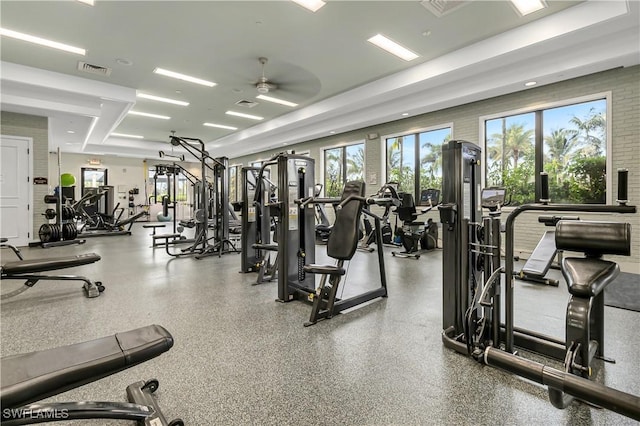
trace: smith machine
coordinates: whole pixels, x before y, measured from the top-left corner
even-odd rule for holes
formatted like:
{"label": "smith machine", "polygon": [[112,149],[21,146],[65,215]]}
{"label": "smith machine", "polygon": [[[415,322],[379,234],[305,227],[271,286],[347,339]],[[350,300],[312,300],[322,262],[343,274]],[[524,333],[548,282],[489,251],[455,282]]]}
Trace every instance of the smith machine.
{"label": "smith machine", "polygon": [[[525,211],[608,213],[636,213],[636,207],[627,205],[627,170],[618,172],[618,205],[551,204],[549,199],[548,176],[543,173],[539,182],[540,203],[517,206],[506,219],[506,238],[504,268],[500,258],[501,235],[500,206],[504,198],[504,190],[490,189],[481,192],[481,149],[473,143],[453,140],[443,146],[443,202],[439,209],[443,228],[443,328],[442,339],[445,346],[485,364],[493,366],[548,386],[550,402],[557,408],[566,408],[574,398],[622,414],[640,422],[640,397],[591,381],[593,356],[604,359],[604,287],[613,281],[619,272],[618,264],[601,259],[602,254],[630,255],[630,225],[626,223],[565,220],[557,223],[555,238],[558,249],[586,253],[586,257],[564,257],[562,269],[571,297],[567,307],[565,341],[514,326],[514,281],[513,271],[515,219]],[[527,359],[514,351],[515,346],[564,362],[564,371]],[[489,217],[482,217],[481,205],[489,210]],[[502,299],[505,305],[504,320],[502,324]]]}

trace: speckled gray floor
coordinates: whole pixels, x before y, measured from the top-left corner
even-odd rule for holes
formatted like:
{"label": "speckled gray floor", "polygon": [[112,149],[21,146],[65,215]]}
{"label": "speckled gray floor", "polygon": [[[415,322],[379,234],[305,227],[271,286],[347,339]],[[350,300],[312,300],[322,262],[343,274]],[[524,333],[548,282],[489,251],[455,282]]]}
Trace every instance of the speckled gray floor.
{"label": "speckled gray floor", "polygon": [[[161,383],[157,395],[167,418],[180,417],[189,425],[274,424],[435,425],[634,424],[631,420],[616,414],[575,403],[564,411],[551,407],[544,387],[478,363],[444,348],[441,342],[441,251],[424,255],[418,260],[395,258],[386,253],[390,297],[304,329],[302,323],[309,318],[310,307],[300,302],[276,303],[276,283],[253,286],[254,274],[239,274],[240,256],[232,254],[200,260],[187,258],[170,260],[162,249],[151,250],[148,231],[136,224],[131,237],[95,238],[80,246],[22,250],[27,258],[49,257],[73,253],[96,252],[104,258],[97,263],[68,271],[101,280],[108,289],[98,298],[86,299],[76,282],[41,282],[23,294],[1,302],[2,356],[87,340],[153,323],[161,324],[175,335],[174,349],[149,362],[50,399],[55,400],[125,400],[125,387],[134,381],[156,377]],[[639,396],[640,313],[607,307],[605,311],[608,355],[619,362],[606,365],[598,380]],[[562,337],[567,289],[518,283],[516,324]],[[356,289],[375,286],[378,279],[375,254],[358,253],[350,267],[345,297]],[[19,282],[3,281],[3,294],[19,286]],[[99,420],[82,424],[119,424]],[[319,258],[323,257],[324,247],[318,247]],[[12,256],[3,250],[3,260]]]}

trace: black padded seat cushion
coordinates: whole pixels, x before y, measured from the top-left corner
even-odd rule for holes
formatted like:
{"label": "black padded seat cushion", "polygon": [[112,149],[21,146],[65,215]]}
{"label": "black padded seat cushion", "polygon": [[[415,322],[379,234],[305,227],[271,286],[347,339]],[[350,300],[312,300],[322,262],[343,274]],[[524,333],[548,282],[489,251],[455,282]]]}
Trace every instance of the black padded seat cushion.
{"label": "black padded seat cushion", "polygon": [[558,250],[573,251],[582,252],[592,256],[596,256],[607,254],[629,256],[631,243],[631,225],[626,223],[574,220],[561,220],[556,224],[555,243]]}
{"label": "black padded seat cushion", "polygon": [[568,286],[569,291],[572,295],[580,297],[593,297],[597,295],[609,284],[617,277],[620,271],[617,263],[600,259],[588,258],[564,258],[562,264],[562,271]]}
{"label": "black padded seat cushion", "polygon": [[80,255],[53,258],[33,259],[14,261],[2,265],[2,275],[8,275],[29,274],[67,268],[89,264],[99,261],[101,257],[94,253],[88,253]]}
{"label": "black padded seat cushion", "polygon": [[18,407],[80,386],[118,372],[155,357],[170,349],[173,345],[173,338],[167,330],[158,325],[151,325],[133,330],[94,340],[46,350],[4,357],[1,361],[1,381],[0,402],[3,408]]}

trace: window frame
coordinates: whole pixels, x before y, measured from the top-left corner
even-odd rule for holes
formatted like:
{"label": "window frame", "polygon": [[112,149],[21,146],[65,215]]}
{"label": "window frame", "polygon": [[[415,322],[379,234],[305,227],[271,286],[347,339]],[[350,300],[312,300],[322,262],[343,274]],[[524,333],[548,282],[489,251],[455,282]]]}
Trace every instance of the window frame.
{"label": "window frame", "polygon": [[[479,145],[482,149],[483,155],[482,159],[484,164],[481,168],[481,181],[483,186],[486,186],[486,137],[485,133],[486,125],[486,121],[522,114],[540,112],[541,115],[545,110],[601,100],[605,100],[606,104],[606,158],[605,162],[606,166],[605,174],[606,190],[606,203],[610,205],[613,201],[613,196],[612,192],[613,186],[613,163],[612,140],[612,91],[607,91],[556,101],[533,104],[534,105],[481,116],[479,118]],[[535,177],[539,176],[539,172],[543,170],[544,164],[542,157],[543,151],[538,152],[539,148],[544,150],[544,136],[543,131],[537,118],[535,124],[534,146],[536,159],[535,170]],[[539,179],[535,179],[535,184],[534,203],[540,198],[540,184]]]}
{"label": "window frame", "polygon": [[366,166],[367,160],[366,139],[360,139],[355,141],[343,142],[327,146],[320,147],[319,169],[320,181],[323,185],[322,194],[324,197],[325,193],[325,177],[326,173],[325,164],[325,158],[326,154],[325,151],[340,148],[343,150],[343,183],[346,183],[346,147],[363,144],[363,161],[362,178],[366,183]]}
{"label": "window frame", "polygon": [[404,137],[410,135],[415,135],[415,154],[414,187],[414,200],[419,200],[420,180],[419,166],[420,158],[420,140],[419,135],[422,133],[446,129],[450,129],[451,140],[455,140],[454,133],[454,122],[448,122],[425,127],[417,128],[395,133],[388,134],[380,136],[381,158],[381,164],[382,176],[384,176],[383,183],[386,183],[389,172],[387,168],[387,140],[390,138]]}

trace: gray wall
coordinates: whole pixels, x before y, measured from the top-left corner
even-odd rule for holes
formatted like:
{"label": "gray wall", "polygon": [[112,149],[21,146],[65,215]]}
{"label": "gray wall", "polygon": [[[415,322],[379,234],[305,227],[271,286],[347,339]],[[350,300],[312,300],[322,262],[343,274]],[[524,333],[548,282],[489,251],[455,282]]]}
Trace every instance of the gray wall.
{"label": "gray wall", "polygon": [[[612,124],[612,152],[608,154],[612,159],[613,171],[619,168],[629,168],[629,197],[635,205],[640,203],[640,127],[640,66],[606,71],[546,86],[537,87],[519,92],[413,117],[293,145],[286,147],[297,152],[309,151],[311,157],[316,158],[316,176],[319,181],[321,175],[320,160],[322,148],[352,142],[365,140],[365,177],[376,172],[378,185],[368,185],[370,191],[379,186],[384,179],[382,167],[383,153],[381,139],[367,140],[367,134],[374,133],[382,136],[449,123],[453,123],[453,138],[467,140],[478,143],[480,136],[480,117],[545,104],[606,92],[612,92]],[[640,273],[640,214],[620,216],[591,216],[581,215],[584,219],[629,221],[633,227],[632,258],[616,258],[624,270]],[[529,255],[545,228],[537,223],[537,215],[524,215],[517,221],[516,248],[524,258]],[[253,155],[231,159],[230,164],[247,164],[252,160],[268,158],[278,151],[267,151]],[[617,194],[617,185],[615,181],[613,187],[607,189],[613,194]]]}
{"label": "gray wall", "polygon": [[[48,153],[48,117],[43,117],[7,112],[2,112],[0,118],[0,132],[4,135],[28,137],[33,139],[33,152],[30,154],[33,162],[33,176],[38,176],[45,177],[49,176]],[[44,196],[48,193],[49,185],[33,185],[33,203],[31,207],[31,213],[33,217],[33,229],[31,235],[31,241],[38,241],[38,228],[47,221],[42,214],[48,206],[44,202]]]}

